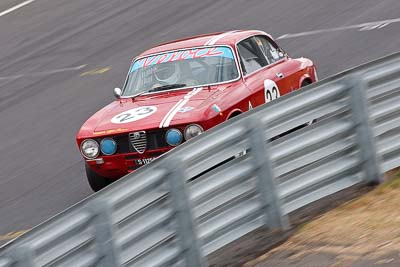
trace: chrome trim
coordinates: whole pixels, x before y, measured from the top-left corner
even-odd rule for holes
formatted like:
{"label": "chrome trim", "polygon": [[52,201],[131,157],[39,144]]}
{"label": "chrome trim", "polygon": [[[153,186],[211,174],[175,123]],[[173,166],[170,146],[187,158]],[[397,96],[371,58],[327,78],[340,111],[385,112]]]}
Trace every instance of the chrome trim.
{"label": "chrome trim", "polygon": [[184,133],[184,137],[186,141],[191,139],[192,138],[187,139],[186,135],[186,131],[188,127],[193,126],[197,126],[201,129],[202,133],[204,132],[204,128],[200,125],[195,123],[190,123],[192,124],[187,125],[184,130],[183,135]]}
{"label": "chrome trim", "polygon": [[88,162],[94,162],[98,165],[104,164],[104,162],[103,158],[98,158],[94,159],[86,160]]}
{"label": "chrome trim", "polygon": [[[100,147],[99,143],[95,140],[90,138],[86,139],[85,139],[81,142],[80,147],[80,151],[82,155],[85,159],[93,160],[97,158],[99,156],[100,152]],[[98,147],[98,152],[96,156],[92,157],[88,157],[83,153],[82,146],[84,143],[85,142],[90,140],[93,141],[96,143],[97,143]]]}
{"label": "chrome trim", "polygon": [[130,132],[128,135],[129,139],[129,141],[132,146],[139,154],[143,154],[146,150],[147,146],[147,136],[145,131],[138,131],[134,132]]}
{"label": "chrome trim", "polygon": [[279,64],[283,62],[285,58],[282,59],[271,64],[265,66],[257,70],[245,75],[245,76],[242,77],[247,78],[249,76],[256,74],[256,73],[266,69],[269,68],[273,67],[277,64]]}
{"label": "chrome trim", "polygon": [[[135,95],[123,96],[121,95],[120,99],[131,98],[136,96],[139,94],[144,96],[145,95],[151,95],[165,92],[169,92],[187,89],[192,88],[212,86],[218,85],[235,82],[241,79],[242,77],[242,73],[238,59],[234,49],[229,45],[210,45],[208,46],[199,46],[191,47],[180,49],[170,50],[157,53],[151,54],[144,56],[135,58],[132,62],[129,68],[130,71],[130,69],[132,65],[133,64],[137,61],[147,57],[155,56],[166,53],[170,53],[172,52],[192,49],[203,48],[221,47],[225,47],[229,48],[232,52],[238,73],[238,77],[234,79],[231,80],[218,83],[206,84],[191,86],[166,90],[155,92],[148,92],[141,94],[142,93],[133,94]],[[129,70],[122,90],[122,94],[123,94],[126,88],[126,86],[130,73]]]}
{"label": "chrome trim", "polygon": [[[282,63],[285,59],[289,59],[289,57],[285,52],[285,57],[271,64],[269,64],[263,67],[245,75],[243,75],[243,69],[242,69],[240,64],[239,63],[241,74],[241,75],[243,78],[243,79],[247,78],[247,77],[267,68],[272,67],[277,64]],[[235,48],[237,53],[238,53],[238,48],[237,46],[241,41],[258,36],[264,36],[268,37],[275,42],[275,41],[272,37],[272,36],[264,32],[260,31],[259,30],[260,34],[249,36],[246,37],[238,40],[235,44]],[[238,59],[239,58],[239,54],[237,54]],[[281,48],[279,45],[278,47],[281,49]]]}

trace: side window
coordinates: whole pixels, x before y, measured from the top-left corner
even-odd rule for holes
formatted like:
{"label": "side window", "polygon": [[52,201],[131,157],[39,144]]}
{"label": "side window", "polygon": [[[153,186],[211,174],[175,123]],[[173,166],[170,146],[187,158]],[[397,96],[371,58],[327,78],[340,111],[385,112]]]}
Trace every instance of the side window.
{"label": "side window", "polygon": [[248,74],[253,72],[267,65],[268,63],[265,58],[262,54],[260,49],[254,40],[253,36],[252,38],[249,38],[242,41],[237,45],[241,61],[244,74]]}
{"label": "side window", "polygon": [[270,64],[271,64],[284,58],[284,54],[281,50],[276,44],[276,43],[266,36],[258,36],[256,37],[255,38],[256,42],[259,47],[269,63]]}

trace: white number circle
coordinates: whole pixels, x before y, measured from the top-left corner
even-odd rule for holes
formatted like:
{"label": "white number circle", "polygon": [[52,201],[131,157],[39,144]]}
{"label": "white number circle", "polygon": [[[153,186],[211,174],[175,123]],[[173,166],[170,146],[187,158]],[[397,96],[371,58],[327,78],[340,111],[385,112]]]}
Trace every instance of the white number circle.
{"label": "white number circle", "polygon": [[115,116],[111,119],[111,122],[117,124],[127,123],[139,120],[147,117],[156,112],[157,108],[154,106],[142,106],[144,107],[133,108],[135,109],[128,110]]}
{"label": "white number circle", "polygon": [[277,85],[274,81],[268,79],[264,81],[264,86],[265,102],[267,103],[271,101],[280,97],[280,93],[279,89]]}

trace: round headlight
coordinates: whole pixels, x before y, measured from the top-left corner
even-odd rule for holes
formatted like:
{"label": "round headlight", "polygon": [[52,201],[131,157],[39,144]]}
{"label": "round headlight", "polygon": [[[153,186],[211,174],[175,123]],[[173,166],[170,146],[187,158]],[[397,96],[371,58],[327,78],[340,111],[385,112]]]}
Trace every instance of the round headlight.
{"label": "round headlight", "polygon": [[99,154],[99,146],[97,142],[95,140],[91,139],[87,139],[83,141],[81,145],[81,151],[84,157],[89,158],[87,159],[92,159],[96,158]]}
{"label": "round headlight", "polygon": [[188,125],[185,129],[184,134],[185,139],[188,140],[199,135],[204,131],[202,127],[200,125],[196,124],[190,124],[192,125]]}
{"label": "round headlight", "polygon": [[100,146],[101,152],[105,155],[112,155],[115,153],[117,149],[117,145],[115,141],[111,138],[105,138],[100,142]]}
{"label": "round headlight", "polygon": [[174,146],[176,146],[182,143],[183,137],[181,132],[177,129],[171,129],[166,132],[166,141],[169,145]]}

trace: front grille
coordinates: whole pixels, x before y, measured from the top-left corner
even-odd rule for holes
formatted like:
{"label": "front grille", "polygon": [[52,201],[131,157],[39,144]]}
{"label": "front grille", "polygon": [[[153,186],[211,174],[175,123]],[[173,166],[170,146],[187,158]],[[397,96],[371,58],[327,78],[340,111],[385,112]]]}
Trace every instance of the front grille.
{"label": "front grille", "polygon": [[169,147],[170,146],[166,143],[165,136],[166,130],[156,130],[158,131],[148,132],[147,133],[147,149],[150,150],[161,148]]}
{"label": "front grille", "polygon": [[[162,129],[158,129],[146,133],[144,137],[146,141],[145,151],[150,151],[156,149],[169,147],[165,140],[165,136],[166,130]],[[113,137],[117,144],[117,154],[124,154],[128,153],[139,152],[135,148],[130,138],[132,133],[128,134],[120,135]],[[143,147],[143,142],[138,142],[137,146],[135,140],[135,146],[139,149]],[[97,141],[99,142],[102,140],[100,139]]]}
{"label": "front grille", "polygon": [[147,139],[146,132],[144,131],[139,131],[137,132],[133,132],[129,133],[129,140],[132,146],[138,153],[143,154],[147,147]]}

